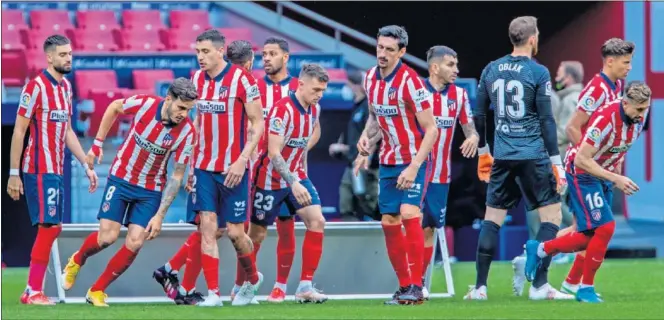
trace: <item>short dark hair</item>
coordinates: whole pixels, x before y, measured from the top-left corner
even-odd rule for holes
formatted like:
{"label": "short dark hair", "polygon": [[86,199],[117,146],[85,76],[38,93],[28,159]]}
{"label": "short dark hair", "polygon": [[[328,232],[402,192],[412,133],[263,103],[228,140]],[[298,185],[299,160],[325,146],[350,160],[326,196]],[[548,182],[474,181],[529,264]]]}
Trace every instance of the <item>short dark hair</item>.
{"label": "short dark hair", "polygon": [[299,75],[299,78],[309,77],[317,80],[321,82],[329,82],[329,76],[327,72],[321,65],[314,63],[310,63],[308,64],[303,64],[301,71]]}
{"label": "short dark hair", "polygon": [[618,57],[626,55],[631,55],[635,49],[635,45],[633,42],[624,40],[619,38],[611,38],[604,43],[601,48],[602,58],[613,57]]}
{"label": "short dark hair", "polygon": [[537,18],[532,16],[522,16],[516,18],[512,20],[509,26],[509,36],[511,43],[515,46],[520,46],[525,45],[530,37],[537,34]]}
{"label": "short dark hair", "polygon": [[270,37],[265,40],[264,45],[271,44],[277,44],[281,50],[287,53],[289,52],[289,44],[285,39],[277,37]]}
{"label": "short dark hair", "polygon": [[389,37],[398,40],[398,45],[399,49],[403,48],[408,46],[409,37],[404,27],[395,25],[390,25],[382,27],[378,31],[377,38],[382,36],[383,37]]}
{"label": "short dark hair", "polygon": [[235,64],[240,65],[244,64],[252,59],[253,49],[251,43],[245,40],[235,40],[228,45],[226,54],[231,63]]}
{"label": "short dark hair", "polygon": [[427,62],[429,64],[435,59],[441,58],[441,59],[445,56],[450,56],[456,59],[457,55],[457,54],[454,50],[449,47],[441,45],[437,45],[432,47],[426,52]]}
{"label": "short dark hair", "polygon": [[198,99],[198,94],[193,82],[189,79],[183,77],[179,77],[173,81],[168,90],[168,95],[172,97],[175,100],[179,99],[182,101],[192,101]]}
{"label": "short dark hair", "polygon": [[50,51],[54,49],[58,46],[66,45],[71,43],[70,39],[65,36],[59,34],[55,34],[50,36],[44,41],[43,48],[44,52]]}
{"label": "short dark hair", "polygon": [[225,45],[225,36],[219,31],[215,29],[208,29],[197,36],[196,41],[196,42],[200,42],[208,40],[212,42],[215,46],[219,48]]}

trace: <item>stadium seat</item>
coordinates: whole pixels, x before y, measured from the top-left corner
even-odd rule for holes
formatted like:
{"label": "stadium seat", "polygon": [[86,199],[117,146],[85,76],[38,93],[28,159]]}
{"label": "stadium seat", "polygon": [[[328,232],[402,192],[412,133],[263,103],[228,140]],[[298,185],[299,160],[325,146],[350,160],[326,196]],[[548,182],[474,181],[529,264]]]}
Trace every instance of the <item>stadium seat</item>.
{"label": "stadium seat", "polygon": [[134,88],[141,90],[149,90],[153,94],[154,94],[156,82],[161,81],[168,80],[172,80],[175,78],[173,70],[167,69],[162,69],[160,70],[133,70],[132,73]]}
{"label": "stadium seat", "polygon": [[121,51],[146,52],[151,52],[164,50],[165,48],[164,44],[160,41],[159,30],[125,30],[127,29],[121,31]]}
{"label": "stadium seat", "polygon": [[[28,76],[28,71],[25,53],[24,49],[5,49],[3,48],[1,52],[1,63],[5,66],[1,71],[1,77],[6,87],[20,87],[24,85]],[[4,36],[3,41],[4,43]]]}
{"label": "stadium seat", "polygon": [[255,51],[258,49],[257,46],[253,45],[252,32],[249,28],[217,28],[225,37],[226,41],[226,46],[232,42],[236,40],[245,40],[249,41],[252,45]]}
{"label": "stadium seat", "polygon": [[159,10],[126,10],[122,12],[123,28],[129,30],[140,30],[157,31],[165,28],[165,27],[161,20],[161,14]]}
{"label": "stadium seat", "polygon": [[16,31],[28,29],[28,25],[25,22],[23,15],[23,10],[2,10],[2,34],[4,38],[6,31]]}
{"label": "stadium seat", "polygon": [[77,24],[79,29],[83,29],[105,31],[110,31],[115,30],[120,28],[115,15],[115,12],[110,10],[94,10],[92,11],[77,11],[76,14]]}
{"label": "stadium seat", "polygon": [[114,90],[118,88],[117,76],[115,70],[81,70],[75,72],[75,85],[78,99],[88,99],[92,89],[99,90]]}
{"label": "stadium seat", "polygon": [[102,31],[95,29],[76,29],[73,33],[74,35],[73,40],[75,49],[85,51],[98,52],[118,51],[118,46],[114,41],[113,34],[108,31]]}
{"label": "stadium seat", "polygon": [[30,79],[35,77],[39,72],[41,72],[48,67],[48,64],[45,57],[43,50],[39,49],[34,49],[30,50],[26,50],[25,55],[26,53],[27,66],[28,72],[28,76]]}
{"label": "stadium seat", "polygon": [[3,29],[2,34],[2,49],[8,50],[11,49],[25,49],[25,45],[21,42],[21,37],[19,32],[17,31],[4,31]]}
{"label": "stadium seat", "polygon": [[53,33],[53,32],[64,34],[68,30],[74,29],[74,27],[70,20],[69,11],[65,10],[33,10],[29,12],[30,18],[32,29],[41,30],[47,30]]}
{"label": "stadium seat", "polygon": [[343,82],[347,81],[347,73],[345,69],[327,69],[328,74],[331,82]]}
{"label": "stadium seat", "polygon": [[211,26],[209,22],[209,15],[208,11],[202,10],[180,10],[176,11],[170,11],[170,24],[171,28],[180,29],[187,29],[199,32],[209,29]]}
{"label": "stadium seat", "polygon": [[27,49],[43,49],[43,45],[45,40],[50,36],[54,34],[53,30],[33,29],[28,30],[23,30],[21,33],[23,42],[26,46]]}
{"label": "stadium seat", "polygon": [[195,40],[200,32],[190,29],[176,29],[170,28],[166,32],[165,42],[169,51],[179,51],[192,53],[195,47]]}
{"label": "stadium seat", "polygon": [[[86,132],[86,136],[94,136],[101,123],[101,120],[106,109],[114,100],[125,98],[125,89],[120,88],[106,89],[98,89],[96,88],[89,91],[87,98],[93,102],[94,106],[94,112],[88,115],[90,123],[88,132]],[[115,121],[108,133],[107,138],[108,139],[116,135],[119,121]]]}

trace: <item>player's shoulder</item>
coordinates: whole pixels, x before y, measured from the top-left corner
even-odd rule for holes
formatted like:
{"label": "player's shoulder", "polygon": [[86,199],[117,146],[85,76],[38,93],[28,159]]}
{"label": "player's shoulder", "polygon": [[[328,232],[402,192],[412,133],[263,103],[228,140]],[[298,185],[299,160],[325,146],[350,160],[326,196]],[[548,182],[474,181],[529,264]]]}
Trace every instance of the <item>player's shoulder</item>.
{"label": "player's shoulder", "polygon": [[198,80],[205,75],[205,71],[201,69],[197,69],[191,77],[192,82],[195,84],[197,84]]}

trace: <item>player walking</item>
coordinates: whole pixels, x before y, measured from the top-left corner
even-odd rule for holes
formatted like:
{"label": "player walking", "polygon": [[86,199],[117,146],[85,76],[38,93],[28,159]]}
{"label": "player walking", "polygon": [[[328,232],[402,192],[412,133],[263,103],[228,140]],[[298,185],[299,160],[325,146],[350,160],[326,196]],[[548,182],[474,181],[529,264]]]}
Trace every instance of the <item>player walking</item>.
{"label": "player walking", "polygon": [[[479,236],[477,254],[477,282],[463,299],[470,300],[487,300],[487,279],[500,228],[504,221],[508,209],[514,208],[523,195],[528,210],[538,210],[542,222],[537,237],[541,241],[555,238],[562,218],[560,211],[560,195],[555,191],[564,189],[566,182],[556,139],[556,127],[551,108],[551,78],[546,68],[531,59],[537,52],[539,34],[536,17],[527,16],[513,19],[509,27],[509,36],[514,48],[512,53],[490,63],[485,68],[479,81],[477,118],[475,122],[480,136],[478,175],[480,179],[489,183],[487,192],[486,213]],[[546,282],[549,259],[539,267],[534,283],[529,292],[530,299],[571,299],[572,296],[560,293]],[[495,142],[494,151],[496,159],[495,164],[485,140],[485,115],[490,103],[495,105]]]}
{"label": "player walking", "polygon": [[590,119],[592,125],[587,129],[583,141],[577,145],[576,152],[567,158],[566,169],[567,179],[571,181],[569,203],[577,219],[577,231],[556,239],[544,242],[532,240],[526,244],[527,260],[525,270],[526,277],[531,280],[535,271],[543,258],[562,252],[574,252],[578,250],[587,250],[586,254],[589,259],[585,259],[581,285],[576,294],[576,299],[582,302],[597,303],[602,302],[594,290],[594,278],[603,261],[611,238],[615,230],[615,223],[611,207],[612,192],[605,181],[613,183],[627,195],[631,195],[639,190],[638,186],[627,177],[616,173],[616,168],[621,165],[626,153],[641,133],[650,105],[651,89],[643,82],[635,81],[628,84],[623,98],[609,103],[595,112]]}
{"label": "player walking", "polygon": [[[58,34],[47,37],[43,45],[48,65],[47,69],[28,82],[22,90],[10,150],[10,168],[7,192],[15,202],[25,193],[32,226],[38,225],[37,236],[32,248],[27,286],[20,299],[23,304],[46,305],[55,305],[43,294],[42,288],[52,245],[61,231],[61,224],[64,207],[65,192],[63,180],[65,145],[85,168],[86,175],[90,181],[89,192],[94,192],[97,187],[97,175],[85,162],[85,153],[71,127],[72,103],[72,84],[63,76],[71,72],[72,60],[72,51],[70,39]],[[22,168],[25,188],[20,176],[19,168],[25,133],[30,128],[30,138],[24,151]]]}
{"label": "player walking", "polygon": [[[68,291],[74,284],[77,276],[87,259],[113,244],[117,240],[122,224],[128,228],[125,243],[111,259],[101,275],[88,291],[86,297],[87,302],[98,307],[107,307],[105,289],[131,265],[145,241],[153,239],[159,235],[164,217],[173,200],[178,194],[193,147],[194,128],[186,116],[193,107],[198,95],[193,84],[190,80],[178,77],[171,85],[165,98],[148,95],[137,95],[124,99],[115,100],[107,108],[104,114],[93,145],[87,156],[88,165],[92,166],[96,157],[101,163],[103,142],[117,117],[122,114],[135,116],[128,136],[120,147],[113,162],[98,216],[100,221],[99,230],[88,235],[79,249],[72,255],[63,271],[63,288]],[[175,156],[176,166],[173,174],[167,181],[166,176],[167,163],[172,152]]]}
{"label": "player walking", "polygon": [[268,225],[272,224],[282,205],[286,204],[289,210],[299,215],[307,227],[302,248],[302,268],[300,282],[295,294],[296,301],[322,303],[328,298],[313,287],[312,280],[322,255],[325,219],[322,213],[321,203],[317,191],[307,176],[304,158],[306,156],[311,139],[320,134],[320,107],[318,103],[327,87],[329,77],[324,68],[316,64],[305,64],[300,72],[298,87],[295,92],[277,102],[271,109],[267,121],[269,125],[269,138],[264,141],[262,149],[266,150],[259,159],[254,180],[253,202],[250,233],[261,236],[255,242],[258,248],[266,235]]}
{"label": "player walking", "polygon": [[[380,162],[379,209],[382,215],[382,223],[388,255],[399,281],[399,287],[392,300],[385,303],[419,303],[423,301],[422,282],[424,251],[424,236],[420,219],[420,207],[424,194],[426,167],[426,161],[438,135],[433,115],[431,95],[414,70],[402,63],[400,58],[405,54],[408,43],[408,34],[402,27],[391,25],[379,29],[377,37],[377,66],[370,69],[365,79],[365,88],[369,101],[370,116],[357,145],[360,155],[357,159],[355,167],[356,174],[360,167],[368,168],[368,157],[381,132],[383,142],[381,146],[379,157]],[[406,236],[402,232],[402,224],[405,228]]]}

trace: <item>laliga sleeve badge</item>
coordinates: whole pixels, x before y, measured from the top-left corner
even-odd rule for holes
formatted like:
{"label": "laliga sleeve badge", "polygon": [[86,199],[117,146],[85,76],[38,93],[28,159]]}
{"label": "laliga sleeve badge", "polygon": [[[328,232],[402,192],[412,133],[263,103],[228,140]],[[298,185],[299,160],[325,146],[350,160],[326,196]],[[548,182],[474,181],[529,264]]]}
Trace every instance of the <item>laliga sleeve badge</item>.
{"label": "laliga sleeve badge", "polygon": [[593,141],[597,143],[599,143],[601,139],[601,132],[599,128],[593,127],[588,133],[589,138]]}
{"label": "laliga sleeve badge", "polygon": [[281,132],[283,128],[283,123],[282,119],[278,118],[274,118],[270,120],[270,128],[272,131]]}

